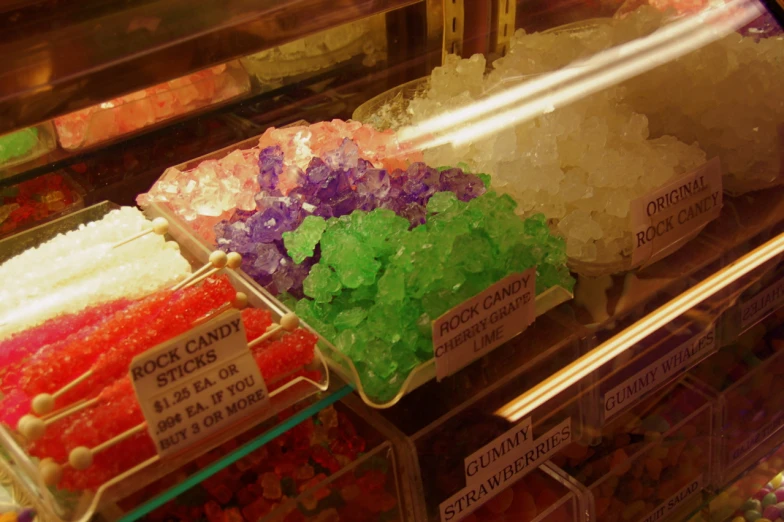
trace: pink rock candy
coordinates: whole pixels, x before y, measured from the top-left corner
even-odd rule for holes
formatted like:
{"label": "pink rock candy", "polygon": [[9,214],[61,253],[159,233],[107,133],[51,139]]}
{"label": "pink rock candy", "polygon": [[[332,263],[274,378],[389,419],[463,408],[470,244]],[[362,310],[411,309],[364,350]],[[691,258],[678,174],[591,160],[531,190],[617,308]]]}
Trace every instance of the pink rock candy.
{"label": "pink rock candy", "polygon": [[215,240],[214,227],[218,222],[229,219],[236,209],[251,211],[257,210],[254,195],[259,192],[259,154],[263,148],[281,146],[285,160],[284,170],[279,177],[278,190],[285,195],[298,186],[302,173],[314,157],[327,157],[339,148],[345,139],[352,139],[356,145],[359,157],[387,170],[404,169],[411,163],[423,160],[420,153],[409,149],[399,143],[393,130],[381,132],[355,121],[334,120],[311,125],[269,129],[260,137],[258,146],[247,150],[236,150],[219,160],[205,160],[193,169],[182,171],[175,168],[169,168],[148,193],[140,195],[136,200],[143,208],[155,202],[167,204],[201,236],[212,244]]}

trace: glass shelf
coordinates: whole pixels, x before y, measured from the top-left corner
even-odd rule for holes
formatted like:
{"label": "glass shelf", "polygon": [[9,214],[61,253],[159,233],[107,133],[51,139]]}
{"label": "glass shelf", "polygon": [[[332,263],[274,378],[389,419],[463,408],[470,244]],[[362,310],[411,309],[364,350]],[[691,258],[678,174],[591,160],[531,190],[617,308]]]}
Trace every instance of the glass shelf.
{"label": "glass shelf", "polygon": [[5,57],[3,70],[0,74],[0,134],[43,122],[63,114],[246,55],[285,43],[318,31],[417,3],[417,0],[345,0],[338,9],[334,3],[323,0],[307,0],[282,6],[277,1],[233,0],[227,2],[212,0],[199,3],[198,10],[187,0],[150,0],[143,2],[91,2],[74,5],[51,0],[18,2],[6,7],[0,22],[4,35],[0,40],[0,53]]}

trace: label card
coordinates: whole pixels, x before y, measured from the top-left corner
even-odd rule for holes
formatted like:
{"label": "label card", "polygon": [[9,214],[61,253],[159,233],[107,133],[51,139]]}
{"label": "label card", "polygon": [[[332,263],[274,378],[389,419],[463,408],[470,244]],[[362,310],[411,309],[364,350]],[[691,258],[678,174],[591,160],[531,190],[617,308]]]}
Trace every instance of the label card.
{"label": "label card", "polygon": [[505,467],[508,463],[514,461],[519,453],[528,449],[532,444],[531,418],[528,417],[509,430],[467,457],[464,461],[466,484],[471,485],[484,480],[490,475]]}
{"label": "label card", "polygon": [[535,319],[535,285],[536,269],[532,268],[520,273],[510,275],[445,313],[432,323],[432,334],[437,380],[439,381],[464,367],[525,330]]}
{"label": "label card", "polygon": [[130,366],[130,376],[150,434],[161,457],[178,453],[203,439],[224,429],[240,418],[264,409],[269,401],[266,386],[247,344],[245,331],[239,311],[233,310],[186,333],[149,350],[133,359]]}
{"label": "label card", "polygon": [[701,491],[703,487],[703,476],[700,475],[660,505],[653,511],[641,519],[641,522],[654,522],[665,519],[672,512],[682,505],[685,501]]}
{"label": "label card", "polygon": [[777,412],[770,421],[761,428],[753,433],[739,445],[732,450],[729,456],[729,467],[734,467],[742,459],[758,446],[775,433],[784,425],[784,412]]}
{"label": "label card", "polygon": [[746,301],[741,306],[741,330],[745,330],[754,325],[761,320],[784,304],[784,276],[771,284],[765,289]]}
{"label": "label card", "polygon": [[608,421],[615,416],[635,404],[640,397],[664,384],[674,375],[700,360],[717,349],[715,326],[712,324],[694,336],[687,341],[672,348],[664,355],[604,394],[602,400],[603,406],[604,422]]}
{"label": "label card", "polygon": [[670,254],[686,242],[694,238],[703,227],[719,215],[723,202],[723,194],[721,170],[718,158],[714,158],[691,173],[681,177],[675,181],[632,201],[630,207],[633,242],[632,264],[636,266],[645,263],[651,263]]}
{"label": "label card", "polygon": [[[458,522],[483,505],[510,485],[543,463],[571,442],[571,418],[568,418],[531,443],[517,446],[505,455],[502,461],[497,461],[492,472],[487,468],[483,474],[481,480],[475,480],[443,502],[439,506],[441,522]],[[522,421],[518,426],[525,425],[526,421]]]}

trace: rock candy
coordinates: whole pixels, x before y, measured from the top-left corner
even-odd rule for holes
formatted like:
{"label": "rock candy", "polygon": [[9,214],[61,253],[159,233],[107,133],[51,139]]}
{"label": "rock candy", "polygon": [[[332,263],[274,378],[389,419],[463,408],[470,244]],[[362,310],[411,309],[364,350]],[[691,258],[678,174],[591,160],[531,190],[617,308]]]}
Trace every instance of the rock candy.
{"label": "rock candy", "polygon": [[[464,202],[485,191],[481,178],[456,168],[439,171],[420,163],[413,163],[405,170],[387,171],[360,157],[359,145],[345,137],[337,148],[332,150],[333,143],[323,145],[327,151],[320,157],[310,157],[310,151],[304,156],[309,158],[303,171],[290,160],[302,153],[302,148],[293,144],[300,143],[301,131],[296,131],[285,149],[277,145],[264,148],[260,154],[259,192],[255,197],[258,210],[254,212],[237,211],[229,220],[222,221],[215,227],[216,243],[219,248],[240,253],[243,257],[243,270],[255,280],[274,294],[289,292],[300,297],[303,282],[311,266],[317,259],[307,236],[321,233],[317,230],[311,230],[311,226],[319,227],[319,219],[307,219],[316,216],[324,218],[345,216],[357,209],[387,208],[408,220],[411,226],[423,223],[427,201],[435,192],[449,190]],[[295,181],[291,189],[286,179],[289,169],[296,171],[287,179]],[[291,249],[294,259],[287,254],[286,249]]]}
{"label": "rock candy", "polygon": [[522,221],[514,212],[516,204],[510,197],[487,192],[464,203],[451,192],[438,192],[429,199],[425,223],[411,229],[408,220],[383,207],[369,212],[358,210],[347,216],[327,219],[321,235],[311,230],[300,240],[320,249],[320,261],[314,265],[304,283],[305,298],[296,303],[295,308],[299,315],[354,362],[367,395],[377,401],[388,401],[396,394],[412,369],[433,357],[430,323],[448,310],[510,274],[537,266],[537,293],[557,284],[571,290],[573,281],[565,265],[566,259],[564,241],[551,235],[541,214]]}
{"label": "rock candy", "polygon": [[[425,161],[434,164],[449,164],[464,160],[473,170],[490,173],[494,188],[512,196],[519,204],[516,211],[523,216],[543,213],[556,232],[566,238],[567,254],[571,261],[605,265],[628,263],[632,247],[629,213],[630,201],[645,194],[704,163],[706,155],[695,145],[687,145],[667,135],[650,140],[647,119],[624,102],[622,88],[612,88],[517,125],[474,140],[461,146],[443,145],[425,151]],[[423,122],[434,116],[466,107],[495,90],[522,82],[531,75],[558,68],[585,54],[597,50],[601,44],[609,45],[624,36],[610,34],[601,25],[595,29],[597,42],[569,37],[573,33],[528,35],[519,30],[512,40],[509,55],[494,62],[492,72],[486,73],[485,59],[479,54],[467,60],[448,55],[444,66],[434,69],[426,94],[410,100],[408,111],[413,123]]]}
{"label": "rock candy", "polygon": [[[184,173],[175,168],[169,168],[148,193],[140,195],[136,200],[143,208],[153,203],[162,203],[167,205],[202,237],[209,242],[215,242],[214,226],[219,222],[230,219],[236,210],[252,212],[257,209],[254,197],[261,189],[270,187],[260,187],[258,178],[265,164],[279,160],[262,155],[263,149],[279,147],[284,158],[275,177],[275,189],[279,195],[286,195],[305,181],[304,174],[313,158],[336,158],[352,168],[356,167],[360,157],[371,163],[374,168],[407,168],[409,163],[421,160],[421,154],[406,149],[400,145],[393,132],[379,132],[358,122],[335,120],[311,125],[269,129],[260,137],[258,147],[234,151],[220,160],[207,160]],[[345,139],[349,139],[355,146],[353,157],[349,158],[340,149]]]}
{"label": "rock candy", "polygon": [[[784,100],[769,94],[784,89],[784,41],[779,37],[761,37],[780,34],[780,29],[766,14],[738,33],[732,33],[717,41],[630,80],[617,93],[636,112],[647,116],[650,135],[654,138],[671,135],[687,143],[697,143],[709,157],[719,156],[725,173],[724,186],[734,194],[781,183],[779,122],[784,121]],[[667,23],[668,15],[648,6],[624,14],[621,20],[608,20],[589,24],[580,32],[559,31],[543,34],[526,34],[520,30],[514,36],[510,54],[495,64],[496,69],[511,69],[520,74],[534,74],[553,70],[613,46],[650,34]],[[689,13],[704,6],[689,6],[683,1],[679,6]],[[650,3],[662,8],[673,0]]]}
{"label": "rock candy", "polygon": [[230,99],[248,90],[249,82],[243,70],[236,64],[224,64],[122,96],[54,119],[54,123],[60,144],[65,149],[79,149],[142,129],[153,124],[190,112],[202,107]]}
{"label": "rock candy", "polygon": [[24,252],[0,265],[0,338],[39,324],[63,313],[78,312],[86,307],[124,297],[134,299],[171,285],[185,277],[191,270],[190,264],[183,258],[175,244],[168,244],[163,237],[156,234],[149,234],[117,248],[111,246],[150,226],[150,222],[136,208],[124,207],[108,213],[103,219],[89,223]]}
{"label": "rock candy", "polygon": [[0,137],[0,165],[14,159],[26,155],[35,147],[38,142],[38,129],[35,127],[30,127]]}

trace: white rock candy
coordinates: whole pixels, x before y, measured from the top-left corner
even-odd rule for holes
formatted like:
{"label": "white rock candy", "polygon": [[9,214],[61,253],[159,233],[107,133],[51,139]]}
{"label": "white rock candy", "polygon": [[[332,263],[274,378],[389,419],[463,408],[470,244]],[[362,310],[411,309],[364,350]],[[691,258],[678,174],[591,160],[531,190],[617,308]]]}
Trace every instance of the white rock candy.
{"label": "white rock candy", "polygon": [[[777,129],[784,120],[784,99],[778,94],[784,91],[784,40],[781,36],[759,40],[733,33],[718,41],[631,80],[625,86],[625,99],[635,111],[648,116],[651,136],[672,135],[688,143],[697,141],[708,157],[720,156],[725,177],[725,188],[738,193],[780,183],[780,151],[782,142]],[[553,70],[612,46],[649,34],[665,24],[666,16],[656,9],[644,6],[620,20],[599,22],[582,30],[527,35],[520,30],[515,34],[513,48],[508,57],[501,60],[502,66],[516,69],[521,75]]]}
{"label": "white rock candy", "polygon": [[[519,203],[518,212],[523,215],[541,212],[549,218],[555,230],[566,238],[567,253],[573,262],[623,265],[628,262],[632,247],[632,235],[629,229],[629,202],[704,163],[707,158],[697,145],[686,145],[670,135],[650,140],[647,117],[633,111],[623,100],[623,88],[612,88],[552,112],[457,148],[448,145],[425,151],[425,161],[432,165],[452,165],[465,161],[474,171],[492,174],[494,187],[513,196]],[[494,63],[493,71],[485,76],[485,59],[479,55],[462,60],[454,56],[447,57],[445,65],[434,70],[426,97],[416,98],[410,102],[408,111],[414,123],[473,102],[500,82],[510,85],[522,75],[543,70],[536,60],[570,63],[571,56],[560,56],[558,35],[533,35],[541,38],[541,56],[520,52],[518,48],[527,37],[521,30],[514,37],[510,54]]]}
{"label": "white rock candy", "polygon": [[168,242],[161,236],[151,233],[115,249],[110,246],[152,225],[139,210],[131,207],[124,207],[107,214],[103,219],[89,223],[67,233],[59,235],[36,248],[30,249],[0,265],[0,338],[29,327],[66,312],[76,312],[88,306],[124,297],[138,298],[171,285],[187,276],[191,271],[190,264],[183,257],[174,243]]}

